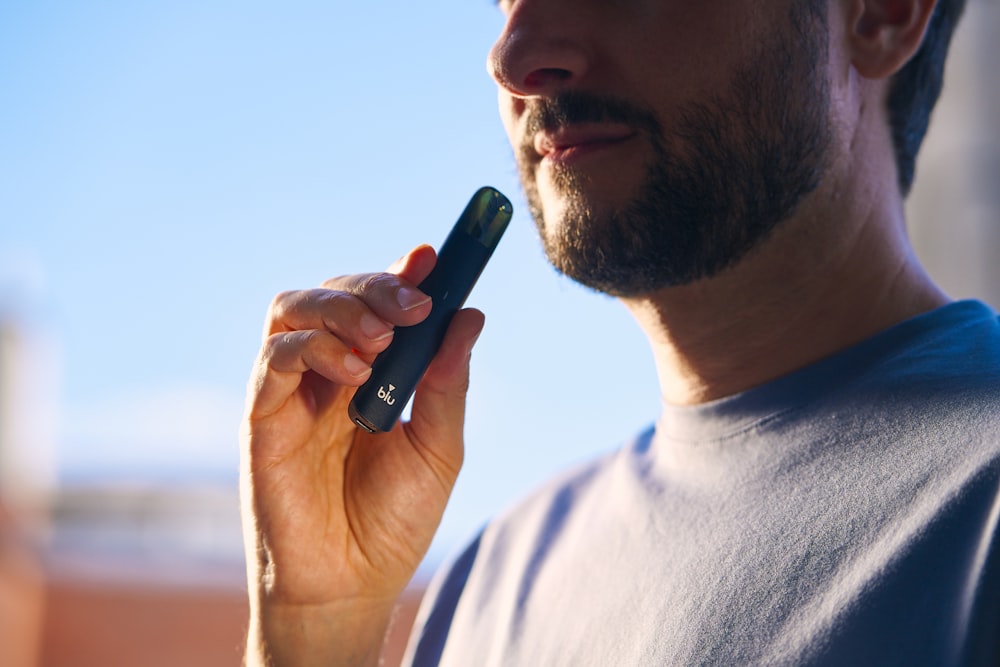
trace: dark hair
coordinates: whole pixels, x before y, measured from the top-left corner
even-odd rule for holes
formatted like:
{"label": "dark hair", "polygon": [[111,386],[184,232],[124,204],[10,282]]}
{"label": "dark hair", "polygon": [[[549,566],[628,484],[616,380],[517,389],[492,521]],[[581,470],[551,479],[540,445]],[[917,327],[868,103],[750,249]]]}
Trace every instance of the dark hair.
{"label": "dark hair", "polygon": [[894,77],[889,92],[888,109],[897,166],[900,190],[904,196],[908,194],[913,183],[916,157],[928,127],[931,113],[942,89],[945,60],[952,34],[965,6],[965,0],[939,0],[929,23],[923,42],[912,58]]}

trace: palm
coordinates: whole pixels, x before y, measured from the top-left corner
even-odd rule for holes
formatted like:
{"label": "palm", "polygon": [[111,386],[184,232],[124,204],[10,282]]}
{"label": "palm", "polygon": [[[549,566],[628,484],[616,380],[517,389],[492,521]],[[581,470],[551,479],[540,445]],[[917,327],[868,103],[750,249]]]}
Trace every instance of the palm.
{"label": "palm", "polygon": [[263,343],[250,383],[242,440],[242,489],[251,604],[248,656],[260,662],[269,651],[276,663],[296,664],[303,655],[321,656],[325,664],[373,659],[397,596],[404,589],[430,543],[462,461],[465,400],[471,349],[484,321],[479,311],[461,311],[455,315],[444,340],[415,394],[411,422],[382,435],[371,435],[357,428],[348,417],[348,403],[356,388],[371,375],[370,361],[390,344],[394,327],[415,325],[427,318],[433,305],[416,287],[430,272],[436,260],[432,249],[423,245],[402,258],[395,273],[349,275],[327,281],[322,288],[281,293],[271,304]]}
{"label": "palm", "polygon": [[300,384],[278,411],[250,425],[254,449],[253,478],[259,496],[274,499],[268,506],[256,508],[260,521],[267,522],[268,546],[275,576],[273,593],[295,596],[286,602],[315,604],[351,596],[396,595],[413,573],[429,543],[450,490],[450,481],[441,481],[402,427],[397,426],[392,433],[374,436],[358,429],[347,419],[347,404],[354,389],[334,386],[312,373],[305,373]]}

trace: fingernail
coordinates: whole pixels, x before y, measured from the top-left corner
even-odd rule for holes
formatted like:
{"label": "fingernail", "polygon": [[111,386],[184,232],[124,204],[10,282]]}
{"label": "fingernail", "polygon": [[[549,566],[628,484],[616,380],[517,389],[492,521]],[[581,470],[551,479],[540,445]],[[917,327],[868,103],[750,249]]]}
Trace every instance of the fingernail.
{"label": "fingernail", "polygon": [[372,341],[378,341],[390,336],[393,334],[393,327],[376,316],[371,313],[365,313],[361,316],[360,323],[360,327],[363,334]]}
{"label": "fingernail", "polygon": [[360,377],[371,371],[370,366],[364,361],[355,355],[353,354],[346,354],[344,360],[344,364],[345,368],[350,375],[354,377]]}
{"label": "fingernail", "polygon": [[413,288],[405,287],[401,287],[397,292],[397,301],[403,310],[410,310],[430,301],[430,297]]}

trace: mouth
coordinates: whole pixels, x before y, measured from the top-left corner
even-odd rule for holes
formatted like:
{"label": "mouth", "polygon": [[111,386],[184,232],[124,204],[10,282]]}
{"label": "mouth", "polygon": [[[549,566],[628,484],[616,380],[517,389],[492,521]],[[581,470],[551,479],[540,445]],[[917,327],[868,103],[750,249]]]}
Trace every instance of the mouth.
{"label": "mouth", "polygon": [[626,143],[637,135],[636,130],[624,125],[600,123],[588,123],[579,125],[563,126],[553,130],[544,130],[536,133],[533,139],[534,151],[542,162],[547,162],[553,165],[568,165]]}

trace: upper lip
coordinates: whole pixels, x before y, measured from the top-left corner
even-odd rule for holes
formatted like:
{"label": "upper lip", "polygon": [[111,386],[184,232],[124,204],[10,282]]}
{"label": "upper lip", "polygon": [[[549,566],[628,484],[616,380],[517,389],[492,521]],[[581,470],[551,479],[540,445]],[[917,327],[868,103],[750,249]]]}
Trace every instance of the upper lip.
{"label": "upper lip", "polygon": [[574,148],[596,144],[621,141],[629,138],[636,133],[633,129],[625,125],[601,123],[586,123],[577,125],[563,126],[550,130],[543,130],[536,133],[533,142],[535,152],[543,158],[554,153]]}

